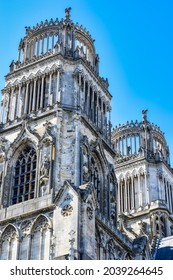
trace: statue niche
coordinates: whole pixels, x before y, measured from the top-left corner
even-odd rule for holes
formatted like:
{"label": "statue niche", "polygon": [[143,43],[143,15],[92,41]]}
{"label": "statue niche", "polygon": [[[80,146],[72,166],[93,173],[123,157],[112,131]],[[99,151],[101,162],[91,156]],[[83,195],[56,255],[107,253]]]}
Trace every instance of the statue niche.
{"label": "statue niche", "polygon": [[44,155],[43,161],[40,169],[40,188],[41,192],[40,195],[43,196],[48,193],[49,187],[49,175],[50,165],[50,161],[47,156],[48,155]]}
{"label": "statue niche", "polygon": [[41,159],[40,168],[40,196],[43,196],[50,193],[50,189],[51,185],[50,183],[51,173],[52,152],[52,150],[54,139],[52,135],[51,136],[52,125],[50,122],[46,121],[46,123],[42,125],[45,127],[45,131],[42,137],[40,146],[41,150],[41,156],[40,154]]}
{"label": "statue niche", "polygon": [[83,149],[83,182],[85,183],[89,182],[89,160],[88,155],[86,149]]}

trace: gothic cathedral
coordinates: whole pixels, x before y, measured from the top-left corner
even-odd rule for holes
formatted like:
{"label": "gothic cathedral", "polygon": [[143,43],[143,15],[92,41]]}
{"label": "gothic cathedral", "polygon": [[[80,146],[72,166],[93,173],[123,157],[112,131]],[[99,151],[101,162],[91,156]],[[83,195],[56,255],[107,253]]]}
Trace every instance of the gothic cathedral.
{"label": "gothic cathedral", "polygon": [[147,120],[147,110],[142,111],[143,117],[141,122],[133,122],[117,127],[112,132],[110,103],[112,97],[109,91],[108,80],[99,76],[99,58],[94,46],[94,41],[88,31],[71,20],[70,13],[70,7],[65,12],[65,18],[42,22],[31,28],[26,26],[26,35],[20,42],[18,50],[18,60],[11,63],[9,72],[5,77],[5,86],[2,92],[2,97],[0,123],[0,260],[58,260],[69,259],[73,260],[146,259],[153,259],[157,252],[158,243],[170,237],[173,233],[173,173],[169,161],[169,150],[163,134],[159,128]]}

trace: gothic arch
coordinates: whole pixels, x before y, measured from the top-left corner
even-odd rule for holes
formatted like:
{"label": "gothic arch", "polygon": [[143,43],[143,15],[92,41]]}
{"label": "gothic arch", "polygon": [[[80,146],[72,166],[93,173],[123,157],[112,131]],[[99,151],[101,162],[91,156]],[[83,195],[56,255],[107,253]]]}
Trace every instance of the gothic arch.
{"label": "gothic arch", "polygon": [[48,228],[53,228],[52,220],[46,215],[45,214],[41,214],[37,216],[34,220],[32,224],[32,226],[30,230],[30,234],[32,234],[33,229],[37,223],[41,220],[45,220],[46,221],[48,226],[50,227]]}
{"label": "gothic arch", "polygon": [[13,225],[12,224],[8,224],[4,229],[1,234],[0,239],[0,259],[3,260],[14,260],[18,259],[18,250],[19,242],[18,244],[19,236],[19,232],[17,228]]}
{"label": "gothic arch", "polygon": [[166,235],[166,223],[165,214],[163,213],[156,213],[155,217],[154,218],[154,224],[153,222],[154,227],[155,235],[163,237],[167,236]]}
{"label": "gothic arch", "polygon": [[131,175],[129,171],[127,171],[125,175],[126,180],[128,177],[131,177]]}
{"label": "gothic arch", "polygon": [[50,220],[47,216],[43,215],[39,215],[35,220],[32,226],[31,231],[30,250],[30,254],[29,259],[38,260],[48,260],[50,257],[50,245],[52,230],[52,224]]}
{"label": "gothic arch", "polygon": [[[37,171],[38,158],[37,151],[34,144],[29,140],[26,137],[25,140],[20,142],[14,150],[11,148],[7,155],[7,161],[8,159],[6,173],[4,175],[3,198],[3,205],[6,207],[12,204],[15,204],[35,197],[36,191]],[[13,201],[12,196],[20,198],[15,201]],[[30,194],[24,198],[24,194]]]}
{"label": "gothic arch", "polygon": [[34,133],[28,125],[27,121],[24,121],[23,125],[21,130],[14,141],[11,145],[9,153],[10,154],[6,156],[9,158],[11,153],[15,153],[13,152],[18,149],[23,143],[28,143],[26,142],[34,143],[32,144],[36,147],[35,148],[39,146],[40,138],[38,134]]}
{"label": "gothic arch", "polygon": [[124,179],[124,174],[122,173],[121,172],[119,176],[118,177],[119,182],[120,181]]}
{"label": "gothic arch", "polygon": [[143,167],[140,167],[138,171],[138,174],[144,174],[144,170]]}

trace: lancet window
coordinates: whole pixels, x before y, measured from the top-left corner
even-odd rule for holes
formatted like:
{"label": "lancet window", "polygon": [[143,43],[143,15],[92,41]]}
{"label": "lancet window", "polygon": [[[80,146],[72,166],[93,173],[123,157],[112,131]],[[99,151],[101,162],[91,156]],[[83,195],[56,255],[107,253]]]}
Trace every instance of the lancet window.
{"label": "lancet window", "polygon": [[34,113],[38,113],[43,111],[57,102],[61,102],[61,98],[59,89],[60,87],[60,73],[58,69],[57,70],[53,70],[48,73],[36,76],[24,82],[20,82],[18,85],[10,87],[4,91],[3,95],[4,94],[1,106],[0,122],[5,123],[12,121],[18,118],[20,118],[24,115]]}
{"label": "lancet window", "polygon": [[104,137],[108,140],[110,140],[111,136],[111,123],[110,118],[111,118],[109,101],[106,100],[105,93],[100,91],[99,90],[96,85],[92,85],[92,81],[87,80],[87,77],[85,80],[85,77],[80,74],[76,76],[77,86],[79,87],[80,93],[80,98],[81,102],[82,110],[84,114],[87,118],[88,119],[94,123],[95,127],[97,127],[102,133]]}
{"label": "lancet window", "polygon": [[12,204],[16,204],[34,198],[35,189],[36,171],[36,163],[37,159],[36,152],[32,147],[27,146],[20,154],[16,162],[15,166],[13,182],[12,197]]}
{"label": "lancet window", "polygon": [[48,255],[50,254],[49,249],[50,239],[51,231],[49,223],[46,217],[42,216],[38,218],[38,219],[33,227],[31,237],[31,246],[30,259],[39,260],[49,259],[50,256]]}
{"label": "lancet window", "polygon": [[116,140],[115,148],[119,155],[122,156],[129,156],[133,154],[138,154],[139,150],[140,143],[140,139],[138,134],[131,134],[133,135],[128,135],[121,137],[120,138]]}
{"label": "lancet window", "polygon": [[0,260],[13,260],[17,259],[17,253],[18,239],[18,235],[16,230],[13,226],[9,225],[4,231],[1,236],[0,245]]}
{"label": "lancet window", "polygon": [[92,172],[91,175],[91,180],[93,184],[97,194],[97,198],[100,203],[100,180],[99,176],[100,176],[99,172],[98,167],[95,160],[93,159],[95,158],[92,158],[91,163]]}

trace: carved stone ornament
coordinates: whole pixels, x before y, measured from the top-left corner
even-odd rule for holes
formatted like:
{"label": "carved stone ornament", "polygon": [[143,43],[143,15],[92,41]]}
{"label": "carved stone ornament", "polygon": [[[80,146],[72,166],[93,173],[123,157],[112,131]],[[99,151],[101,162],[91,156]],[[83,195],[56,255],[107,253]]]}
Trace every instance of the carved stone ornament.
{"label": "carved stone ornament", "polygon": [[73,210],[73,207],[69,204],[67,205],[66,205],[62,208],[61,213],[64,217],[70,216]]}
{"label": "carved stone ornament", "polygon": [[32,224],[33,223],[29,220],[25,220],[27,221],[22,222],[20,226],[20,229],[24,232],[25,232],[29,231]]}
{"label": "carved stone ornament", "polygon": [[60,205],[60,206],[62,209],[66,206],[71,204],[70,203],[73,199],[72,194],[71,196],[68,192],[68,195],[67,193],[63,201]]}
{"label": "carved stone ornament", "polygon": [[10,145],[8,139],[7,141],[4,137],[0,137],[0,162],[3,162],[5,160],[5,156],[8,150]]}
{"label": "carved stone ornament", "polygon": [[41,168],[40,173],[41,177],[49,177],[49,172],[50,162],[48,158],[46,157],[48,156],[44,156],[44,158]]}
{"label": "carved stone ornament", "polygon": [[94,212],[93,207],[91,202],[88,202],[86,212],[87,210],[87,215],[90,221],[91,219],[92,221],[94,214]]}

